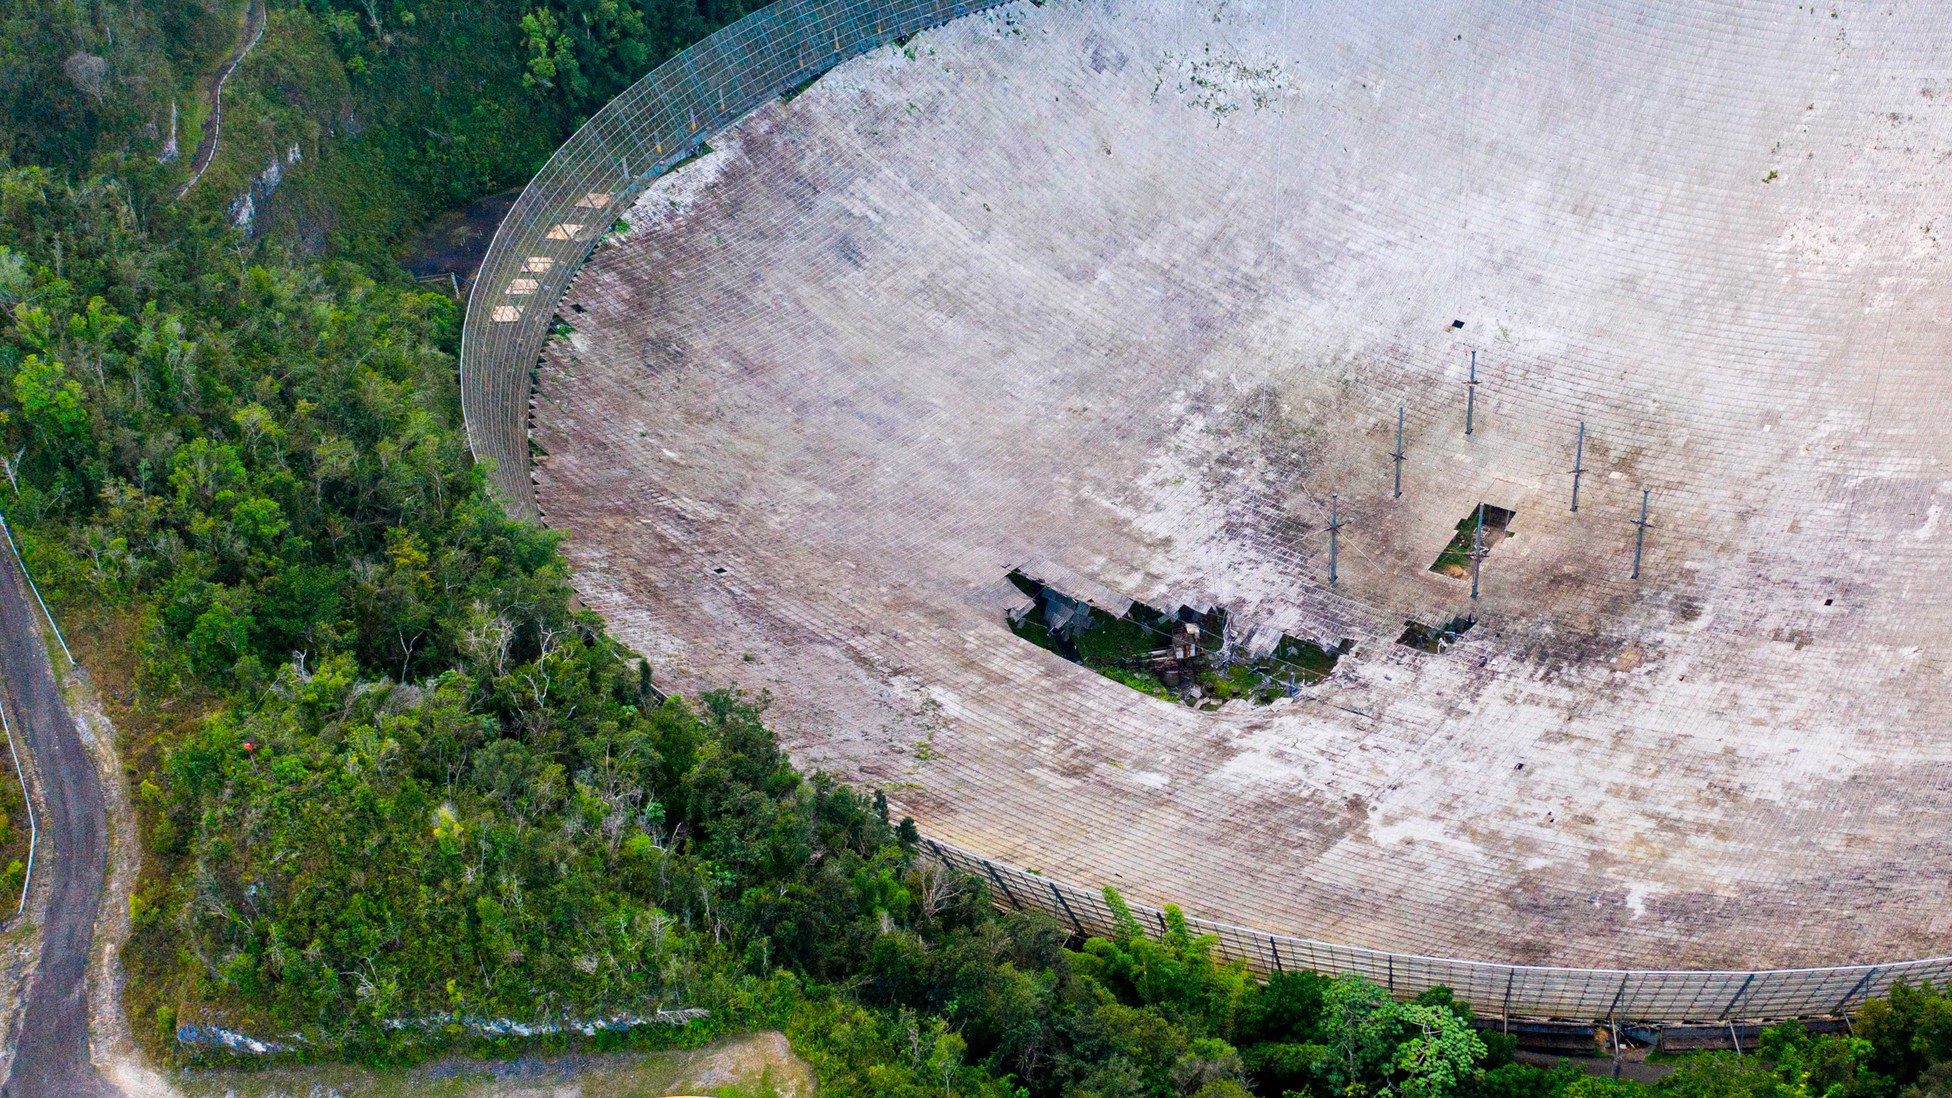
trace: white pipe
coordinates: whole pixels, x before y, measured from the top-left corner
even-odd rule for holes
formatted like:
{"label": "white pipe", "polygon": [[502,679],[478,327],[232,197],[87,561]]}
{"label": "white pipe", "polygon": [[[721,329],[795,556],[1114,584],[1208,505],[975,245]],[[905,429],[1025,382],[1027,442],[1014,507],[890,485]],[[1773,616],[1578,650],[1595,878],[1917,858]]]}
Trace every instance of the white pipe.
{"label": "white pipe", "polygon": [[63,635],[34,582],[14,541],[3,513],[0,513],[0,534],[4,534],[23,575],[32,590],[68,661],[71,670],[77,669],[78,665],[67,645]]}
{"label": "white pipe", "polygon": [[32,804],[32,796],[26,784],[24,770],[21,765],[7,719],[4,704],[0,704],[0,731],[4,731],[17,776],[20,783],[30,823],[30,846],[26,867],[26,873],[16,914],[17,918],[23,912],[30,888],[38,837],[37,823]]}

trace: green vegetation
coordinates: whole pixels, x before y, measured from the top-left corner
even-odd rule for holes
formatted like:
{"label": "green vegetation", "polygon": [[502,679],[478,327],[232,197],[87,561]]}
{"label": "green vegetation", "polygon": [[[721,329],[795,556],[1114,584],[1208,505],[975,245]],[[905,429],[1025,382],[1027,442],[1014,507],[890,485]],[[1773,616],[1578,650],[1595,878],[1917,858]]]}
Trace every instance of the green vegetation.
{"label": "green vegetation", "polygon": [[[1230,646],[1227,611],[1169,614],[1135,600],[1124,614],[1115,616],[1014,569],[1006,578],[1033,602],[1026,610],[1006,615],[1006,625],[1019,637],[1148,695],[1210,709],[1238,697],[1264,705],[1326,678],[1350,643],[1331,649],[1284,634],[1267,654],[1251,658]],[[1196,655],[1184,661],[1171,655],[1175,639],[1183,636],[1186,625],[1193,624],[1192,645]]]}
{"label": "green vegetation", "polygon": [[[243,196],[252,195],[254,228],[304,252],[359,258],[376,273],[419,225],[438,210],[526,181],[571,130],[629,83],[696,39],[762,5],[748,0],[271,0],[265,36],[225,86],[223,138],[216,161],[183,204],[208,219],[231,221]],[[155,0],[142,4],[87,5],[68,0],[0,0],[0,158],[15,166],[40,165],[73,177],[111,171],[127,186],[142,217],[166,202],[185,174],[204,114],[201,80],[229,54],[243,19],[245,0]],[[179,156],[161,164],[175,108]],[[281,165],[275,186],[262,176],[274,161]],[[294,148],[304,169],[289,172]]]}
{"label": "green vegetation", "polygon": [[721,1098],[812,1098],[815,1090],[812,1068],[792,1053],[775,1030],[729,1038],[699,1049],[582,1055],[572,1052],[526,1057],[521,1063],[456,1057],[415,1065],[306,1064],[234,1069],[208,1069],[178,1074],[171,1080],[184,1098],[292,1098],[314,1094],[344,1098],[525,1098],[569,1094],[582,1098],[650,1098],[654,1096],[715,1094]]}
{"label": "green vegetation", "polygon": [[19,902],[25,881],[31,834],[30,822],[20,778],[14,764],[12,751],[0,755],[0,920],[12,913]]}
{"label": "green vegetation", "polygon": [[1462,614],[1438,626],[1427,625],[1413,620],[1406,621],[1406,628],[1398,638],[1396,643],[1430,652],[1442,652],[1475,625],[1475,618]]}
{"label": "green vegetation", "polygon": [[1481,524],[1483,529],[1483,546],[1487,551],[1495,544],[1509,536],[1509,523],[1516,514],[1507,509],[1486,504],[1481,504],[1457,524],[1455,536],[1440,553],[1430,570],[1454,577],[1468,577],[1471,573],[1471,555]]}
{"label": "green vegetation", "polygon": [[[378,0],[277,5],[226,109],[227,155],[183,205],[169,201],[183,166],[155,161],[167,112],[228,49],[241,7],[173,0],[125,9],[11,2],[0,33],[0,501],[73,632],[122,733],[143,839],[126,997],[138,1041],[165,1062],[222,1057],[175,1041],[179,1026],[220,1024],[290,1043],[293,1057],[400,1063],[452,1048],[505,1054],[526,1043],[469,1029],[480,1020],[580,1021],[702,1006],[704,1019],[527,1040],[526,1045],[695,1045],[733,1031],[780,1026],[831,1094],[905,1098],[1592,1098],[1642,1087],[1512,1062],[1510,1043],[1440,989],[1400,1003],[1364,980],[1289,972],[1260,983],[1168,909],[1161,939],[1149,939],[1113,892],[1114,932],[1082,942],[1041,914],[998,914],[983,885],[921,857],[914,823],[889,818],[885,798],[795,770],[763,723],[763,702],[731,693],[659,702],[647,667],[574,605],[553,534],[507,520],[458,434],[455,304],[411,288],[388,251],[429,210],[521,178],[573,120],[676,46],[743,10],[738,3]],[[1903,988],[1861,1010],[1854,1038],[1772,1029],[1757,1056],[1700,1056],[1654,1089],[1674,1098],[1929,1098],[1952,1090],[1952,1004],[1935,988]],[[1119,619],[1073,604],[1089,628],[1041,640],[1146,688],[1124,661],[1152,651],[1175,620],[1143,606]],[[293,172],[257,208],[257,238],[234,230],[230,207],[274,154]],[[1200,682],[1210,693],[1265,691],[1264,668],[1225,661]],[[1284,637],[1274,657],[1319,674],[1330,659]],[[18,842],[18,822],[0,780],[1,844]]]}

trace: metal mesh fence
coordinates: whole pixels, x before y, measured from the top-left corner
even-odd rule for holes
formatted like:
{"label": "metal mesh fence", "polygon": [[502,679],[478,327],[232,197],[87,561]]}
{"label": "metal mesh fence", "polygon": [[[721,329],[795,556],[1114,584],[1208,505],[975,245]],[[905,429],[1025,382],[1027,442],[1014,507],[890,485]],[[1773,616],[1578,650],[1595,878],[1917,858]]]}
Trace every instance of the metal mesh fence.
{"label": "metal mesh fence", "polygon": [[[462,404],[475,457],[493,460],[492,480],[517,518],[540,518],[529,473],[529,410],[536,365],[552,326],[557,304],[594,245],[651,180],[697,151],[707,136],[768,100],[808,81],[841,61],[893,40],[996,5],[1000,0],[783,0],[719,31],[670,60],[607,105],[558,150],[516,202],[487,251],[470,297],[461,349]],[[1483,1013],[1505,1016],[1662,1022],[1775,1019],[1840,1014],[1901,980],[1942,982],[1952,976],[1952,958],[1826,968],[1754,971],[1655,971],[1522,966],[1397,954],[1273,934],[1190,918],[1189,930],[1216,936],[1218,955],[1264,974],[1293,969],[1360,974],[1404,996],[1442,983]],[[1103,896],[1001,864],[946,844],[929,843],[944,861],[988,881],[998,900],[1013,907],[1040,909],[1087,935],[1110,933],[1115,919]],[[1165,913],[1135,904],[1132,910],[1149,932],[1164,933]]]}
{"label": "metal mesh fence", "polygon": [[[1203,919],[1187,918],[1189,932],[1216,938],[1215,955],[1264,974],[1293,970],[1359,974],[1404,997],[1438,985],[1448,986],[1483,1015],[1510,1017],[1649,1022],[1734,1022],[1837,1015],[1889,990],[1897,981],[1944,983],[1952,974],[1952,958],[1819,968],[1763,970],[1652,970],[1590,969],[1501,964],[1385,952],[1263,932]],[[1102,894],[1079,889],[931,839],[925,844],[944,862],[988,882],[994,898],[1009,907],[1042,910],[1083,935],[1110,934],[1116,918]],[[1132,903],[1131,911],[1146,932],[1160,937],[1167,929],[1166,913],[1158,909]]]}
{"label": "metal mesh fence", "polygon": [[460,357],[464,417],[476,459],[493,459],[492,480],[513,516],[530,520],[539,518],[530,472],[528,414],[536,364],[551,330],[557,304],[594,245],[651,180],[694,153],[710,134],[767,101],[816,77],[837,63],[899,38],[997,4],[1000,0],[782,0],[714,33],[671,59],[607,104],[556,152],[519,197],[489,246],[470,295]]}

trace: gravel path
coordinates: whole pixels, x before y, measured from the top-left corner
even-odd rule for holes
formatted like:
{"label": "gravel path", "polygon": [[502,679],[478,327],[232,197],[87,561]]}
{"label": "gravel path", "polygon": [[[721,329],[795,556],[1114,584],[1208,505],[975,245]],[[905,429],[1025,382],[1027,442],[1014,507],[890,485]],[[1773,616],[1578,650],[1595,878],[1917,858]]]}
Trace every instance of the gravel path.
{"label": "gravel path", "polygon": [[193,156],[189,177],[176,193],[179,200],[198,182],[213,160],[218,147],[221,129],[221,95],[223,87],[229,76],[261,38],[266,24],[266,10],[262,3],[253,3],[247,12],[245,21],[239,32],[238,44],[225,62],[214,74],[205,92],[209,104],[207,122]]}
{"label": "gravel path", "polygon": [[95,765],[82,744],[53,672],[32,600],[12,554],[0,550],[0,666],[17,731],[37,763],[42,782],[42,856],[36,874],[46,873],[51,890],[39,969],[22,1014],[11,1076],[0,1089],[2,1098],[112,1095],[116,1093],[95,1071],[89,1060],[85,979],[92,935],[106,870],[105,804]]}

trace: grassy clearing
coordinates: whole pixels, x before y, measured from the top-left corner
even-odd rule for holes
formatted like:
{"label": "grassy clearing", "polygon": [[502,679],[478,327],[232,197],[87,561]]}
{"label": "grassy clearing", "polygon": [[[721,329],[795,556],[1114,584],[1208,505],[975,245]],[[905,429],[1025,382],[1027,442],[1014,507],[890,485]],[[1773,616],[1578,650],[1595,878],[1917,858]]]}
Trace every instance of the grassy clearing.
{"label": "grassy clearing", "polygon": [[330,1093],[346,1098],[509,1098],[569,1093],[584,1098],[658,1098],[665,1095],[710,1095],[719,1098],[809,1098],[815,1088],[812,1068],[794,1053],[783,1034],[767,1032],[735,1037],[698,1050],[645,1053],[633,1052],[535,1055],[500,1061],[454,1057],[412,1067],[371,1068],[352,1065],[314,1065],[253,1071],[182,1071],[173,1080],[187,1098],[287,1098]]}

